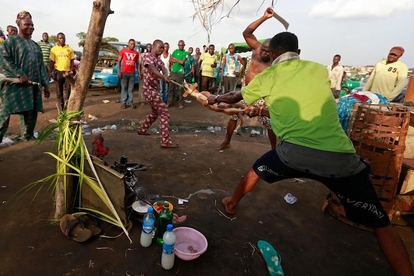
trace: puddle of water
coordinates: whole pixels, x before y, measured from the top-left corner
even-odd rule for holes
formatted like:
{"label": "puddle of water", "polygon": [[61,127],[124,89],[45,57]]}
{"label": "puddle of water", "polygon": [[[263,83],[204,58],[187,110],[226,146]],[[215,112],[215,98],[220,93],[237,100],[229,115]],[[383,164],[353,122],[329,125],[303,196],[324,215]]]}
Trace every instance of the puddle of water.
{"label": "puddle of water", "polygon": [[[205,124],[199,123],[195,124],[183,123],[185,124],[179,123],[171,123],[170,128],[171,132],[182,133],[225,133],[227,128],[220,126],[214,126],[210,124]],[[235,132],[242,135],[259,136],[263,136],[267,137],[267,130],[260,126],[245,126],[237,128]],[[151,128],[151,132],[159,133],[159,127],[155,127]]]}
{"label": "puddle of water", "polygon": [[[170,131],[177,133],[204,133],[202,134],[211,133],[225,133],[227,128],[220,126],[215,126],[210,124],[198,123],[170,123]],[[267,137],[267,130],[260,126],[244,126],[236,129],[235,134],[246,136],[262,136]],[[110,126],[116,126],[116,130],[119,130],[126,126],[136,127],[136,123],[130,120],[124,120],[116,123],[108,126],[102,127],[100,128],[104,130]],[[159,126],[153,126],[149,131],[152,133],[159,133]],[[91,132],[92,128],[88,128],[83,131],[85,135],[87,132]]]}

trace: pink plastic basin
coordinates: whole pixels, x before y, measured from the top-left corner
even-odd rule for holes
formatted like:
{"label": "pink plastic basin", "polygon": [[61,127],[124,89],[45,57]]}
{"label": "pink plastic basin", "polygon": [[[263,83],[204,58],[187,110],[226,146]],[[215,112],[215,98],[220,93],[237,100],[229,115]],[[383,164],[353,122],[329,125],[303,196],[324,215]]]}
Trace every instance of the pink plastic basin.
{"label": "pink plastic basin", "polygon": [[192,260],[197,258],[207,250],[208,243],[204,235],[198,231],[192,228],[186,227],[178,227],[173,230],[176,235],[176,242],[174,248],[174,252],[176,256],[183,260]]}

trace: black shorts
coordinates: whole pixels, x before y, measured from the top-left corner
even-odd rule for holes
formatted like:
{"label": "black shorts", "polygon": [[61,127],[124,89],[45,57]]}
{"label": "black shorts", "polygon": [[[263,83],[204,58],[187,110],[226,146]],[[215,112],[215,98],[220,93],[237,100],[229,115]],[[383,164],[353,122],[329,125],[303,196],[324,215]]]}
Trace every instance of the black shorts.
{"label": "black shorts", "polygon": [[344,206],[347,218],[362,225],[375,228],[388,226],[390,223],[389,219],[382,206],[371,182],[369,178],[369,173],[370,167],[366,163],[366,168],[354,175],[340,178],[329,178],[318,176],[290,168],[281,161],[275,150],[270,150],[257,160],[253,166],[254,171],[258,174],[260,178],[269,183],[291,178],[308,178],[318,181],[322,183],[340,198],[342,205]]}

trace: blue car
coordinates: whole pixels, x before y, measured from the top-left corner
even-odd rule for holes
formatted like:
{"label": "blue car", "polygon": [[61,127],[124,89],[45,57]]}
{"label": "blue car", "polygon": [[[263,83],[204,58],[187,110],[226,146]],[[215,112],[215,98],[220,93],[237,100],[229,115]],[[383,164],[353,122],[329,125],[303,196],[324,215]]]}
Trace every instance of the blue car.
{"label": "blue car", "polygon": [[[119,93],[121,90],[120,81],[118,77],[118,69],[117,64],[119,51],[124,48],[128,45],[127,43],[117,42],[110,42],[106,43],[102,43],[97,64],[90,83],[90,87],[98,87],[115,88]],[[136,44],[135,48],[139,53],[143,53],[143,48],[146,45],[140,44]],[[135,74],[135,85],[139,85],[138,71]]]}
{"label": "blue car", "polygon": [[[120,81],[118,77],[118,68],[116,64],[112,69],[108,68],[107,68],[100,70],[99,69],[94,71],[90,84],[91,87],[98,87],[115,88],[119,93],[121,90],[121,86]],[[139,84],[138,72],[136,72],[135,75],[135,85]]]}

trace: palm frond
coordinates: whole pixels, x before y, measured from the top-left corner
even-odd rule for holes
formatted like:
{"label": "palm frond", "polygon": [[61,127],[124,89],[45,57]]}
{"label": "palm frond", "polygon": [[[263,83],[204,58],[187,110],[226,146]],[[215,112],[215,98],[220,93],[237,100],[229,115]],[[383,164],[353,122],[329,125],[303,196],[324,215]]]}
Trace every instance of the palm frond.
{"label": "palm frond", "polygon": [[[46,191],[50,191],[56,196],[58,192],[58,187],[63,188],[64,208],[66,211],[66,204],[68,177],[74,176],[78,177],[79,181],[80,189],[82,184],[87,184],[108,209],[112,214],[107,214],[98,210],[87,208],[83,208],[105,221],[121,228],[131,242],[129,235],[107,194],[98,176],[93,163],[88,152],[85,142],[82,135],[82,129],[81,122],[77,119],[83,116],[83,111],[63,111],[58,113],[58,118],[54,120],[39,133],[38,140],[38,144],[49,138],[52,133],[56,132],[57,135],[53,145],[57,147],[57,153],[49,152],[45,153],[56,160],[56,173],[53,174],[31,183],[25,186],[9,199],[14,203],[29,191],[36,188],[35,193],[29,205],[30,206],[36,197],[48,182],[50,182]],[[85,163],[85,156],[93,173],[92,177],[84,173]]]}

